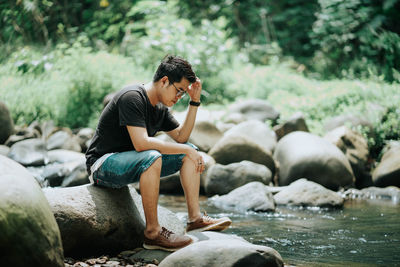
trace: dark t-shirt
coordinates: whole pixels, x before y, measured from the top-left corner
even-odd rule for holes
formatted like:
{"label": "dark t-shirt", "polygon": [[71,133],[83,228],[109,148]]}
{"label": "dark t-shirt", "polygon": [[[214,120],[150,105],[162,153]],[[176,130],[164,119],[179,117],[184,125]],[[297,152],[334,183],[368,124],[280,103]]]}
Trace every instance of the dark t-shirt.
{"label": "dark t-shirt", "polygon": [[127,126],[134,126],[143,127],[147,129],[148,136],[153,136],[159,131],[170,131],[178,127],[179,124],[166,107],[160,103],[153,107],[148,98],[146,91],[143,86],[137,85],[132,85],[123,89],[117,93],[104,109],[100,117],[94,136],[86,153],[86,163],[89,174],[91,165],[100,157],[107,153],[135,150],[126,127]]}

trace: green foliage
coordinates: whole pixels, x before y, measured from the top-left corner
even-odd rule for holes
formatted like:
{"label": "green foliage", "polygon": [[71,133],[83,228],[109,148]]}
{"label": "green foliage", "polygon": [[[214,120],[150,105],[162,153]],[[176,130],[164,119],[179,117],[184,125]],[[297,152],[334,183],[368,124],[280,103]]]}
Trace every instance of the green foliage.
{"label": "green foliage", "polygon": [[225,29],[229,31],[230,37],[238,38],[240,44],[249,54],[251,62],[259,64],[264,64],[269,63],[269,57],[274,49],[273,55],[280,55],[280,49],[282,49],[284,55],[290,55],[298,57],[303,57],[312,56],[313,52],[314,46],[310,41],[308,33],[312,30],[312,26],[315,20],[314,13],[320,9],[317,0],[308,1],[296,0],[272,1],[273,0],[229,1],[221,0],[215,1],[208,0],[204,1],[186,0],[179,1],[181,10],[180,14],[189,19],[196,25],[200,24],[201,20],[207,19],[214,20],[224,16],[227,21]]}
{"label": "green foliage", "polygon": [[383,75],[385,79],[390,82],[395,80],[394,73],[400,69],[400,28],[396,20],[400,11],[400,0],[373,1],[375,0],[362,1],[358,0],[340,1],[320,0],[321,11],[319,12],[311,34],[313,42],[320,47],[315,56],[315,70],[323,75],[323,77],[346,77],[350,78],[361,77],[368,77],[372,75]]}
{"label": "green foliage", "polygon": [[381,151],[387,143],[391,140],[400,140],[400,111],[399,104],[395,106],[391,106],[387,107],[385,112],[380,121],[377,123],[375,125],[373,133],[369,133],[369,129],[363,129],[365,136],[374,136],[368,138],[368,142],[370,149],[371,157],[379,160],[382,155]]}
{"label": "green foliage", "polygon": [[[178,7],[174,1],[165,2],[157,1],[142,1],[133,7],[128,14],[128,16],[137,17],[142,17],[140,21],[132,25],[131,32],[128,32],[121,46],[124,53],[132,58],[137,64],[154,71],[162,59],[167,54],[178,55],[188,60],[192,65],[194,70],[198,76],[204,80],[202,101],[209,103],[219,102],[223,97],[226,101],[230,101],[235,98],[228,94],[224,94],[225,84],[218,77],[220,71],[230,64],[231,58],[235,51],[234,41],[228,38],[225,31],[221,30],[225,27],[225,20],[221,18],[213,22],[207,20],[203,20],[198,27],[194,27],[189,20],[178,18]],[[178,104],[186,106],[188,99],[184,99]]]}
{"label": "green foliage", "polygon": [[121,41],[124,34],[124,27],[128,23],[130,18],[125,16],[135,2],[130,0],[115,0],[111,1],[105,0],[87,0],[83,1],[77,0],[62,1],[56,0],[5,0],[0,3],[0,30],[0,40],[4,43],[10,42],[33,43],[37,42],[45,44],[51,41],[56,42],[60,40],[64,42],[68,42],[73,43],[79,35],[87,35],[92,42],[98,39],[103,40],[110,44]]}
{"label": "green foliage", "polygon": [[0,99],[6,103],[10,109],[11,113],[16,124],[28,124],[35,120],[54,120],[56,124],[73,128],[93,125],[97,121],[102,108],[102,100],[107,93],[119,90],[126,84],[136,82],[144,82],[150,79],[150,73],[135,65],[130,59],[104,52],[92,52],[90,48],[83,47],[79,41],[72,46],[66,45],[60,45],[46,56],[52,59],[52,65],[42,72],[28,71],[24,73],[18,70],[16,63],[23,59],[29,58],[35,60],[43,57],[40,52],[26,48],[15,53],[8,62],[0,67]]}

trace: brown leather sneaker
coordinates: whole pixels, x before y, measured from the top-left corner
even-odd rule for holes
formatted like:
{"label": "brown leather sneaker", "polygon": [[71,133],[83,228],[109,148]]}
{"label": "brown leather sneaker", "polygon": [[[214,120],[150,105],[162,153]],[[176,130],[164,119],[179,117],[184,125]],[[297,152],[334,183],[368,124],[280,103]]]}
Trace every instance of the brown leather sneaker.
{"label": "brown leather sneaker", "polygon": [[188,222],[187,225],[186,230],[187,232],[192,231],[221,231],[225,229],[230,226],[232,222],[228,217],[224,217],[219,219],[215,219],[208,216],[206,212],[204,212],[203,216],[193,222]]}
{"label": "brown leather sneaker", "polygon": [[154,239],[150,239],[145,236],[144,238],[144,242],[143,247],[146,249],[159,249],[167,251],[175,251],[188,245],[193,241],[191,238],[185,235],[179,235],[162,227],[160,232],[158,236]]}

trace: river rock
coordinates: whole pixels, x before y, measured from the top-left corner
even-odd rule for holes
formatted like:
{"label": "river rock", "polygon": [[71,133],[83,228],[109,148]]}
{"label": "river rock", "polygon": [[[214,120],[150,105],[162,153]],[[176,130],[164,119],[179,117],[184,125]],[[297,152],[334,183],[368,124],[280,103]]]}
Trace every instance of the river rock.
{"label": "river rock", "polygon": [[1,124],[0,131],[0,144],[4,144],[9,137],[13,133],[14,129],[14,124],[9,111],[7,107],[4,103],[0,101],[0,126]]}
{"label": "river rock", "polygon": [[44,172],[44,170],[48,165],[44,166],[28,166],[27,169],[31,175],[35,178],[38,183],[42,188],[45,187],[50,186],[48,180],[45,180],[43,172]]}
{"label": "river rock", "polygon": [[[209,122],[214,123],[222,119],[222,118],[225,114],[225,111],[201,109],[198,109],[196,116],[196,123],[205,121]],[[173,111],[173,115],[177,121],[181,124],[183,124],[186,118],[187,112],[188,111],[180,111],[182,112]]]}
{"label": "river rock", "polygon": [[292,183],[286,188],[273,196],[277,205],[309,206],[324,207],[342,207],[344,201],[342,197],[337,193],[330,190],[316,183],[307,180],[303,178],[296,181]]}
{"label": "river rock", "polygon": [[398,187],[394,186],[389,186],[384,188],[376,187],[371,187],[365,188],[361,190],[368,198],[377,199],[386,199],[391,200],[394,202],[399,203],[400,201],[400,190]]}
{"label": "river rock", "polygon": [[248,120],[237,125],[233,127],[226,132],[225,132],[224,136],[235,135],[241,135],[256,143],[272,153],[274,151],[277,141],[275,132],[270,129],[266,124],[260,121],[256,120]]}
{"label": "river rock", "polygon": [[226,210],[233,210],[241,212],[252,211],[275,211],[275,204],[274,199],[272,194],[264,184],[259,182],[251,182],[233,190],[225,195],[212,197],[210,200],[216,207]]}
{"label": "river rock", "polygon": [[0,145],[0,155],[7,156],[8,152],[9,154],[10,148],[8,146],[4,145]]}
{"label": "river rock", "polygon": [[218,140],[222,138],[223,134],[214,124],[208,121],[198,121],[200,122],[196,122],[190,137],[189,142],[192,143],[198,147],[201,151],[208,152],[218,141]]}
{"label": "river rock", "polygon": [[373,172],[372,177],[374,185],[379,187],[394,186],[400,187],[400,146],[396,145],[391,145],[383,155],[381,161]]}
{"label": "river rock", "polygon": [[51,120],[47,121],[45,121],[41,123],[40,122],[40,127],[42,135],[42,139],[43,137],[46,141],[47,140],[49,136],[53,133],[54,133],[59,129],[53,124],[55,123]]}
{"label": "river rock", "polygon": [[205,166],[205,170],[200,175],[200,191],[201,193],[205,193],[205,187],[208,174],[208,173],[212,166],[214,166],[216,163],[214,158],[207,154],[203,152],[198,152],[202,155],[204,162]]}
{"label": "river rock", "polygon": [[239,101],[230,106],[229,111],[234,112],[240,113],[244,115],[249,119],[255,119],[264,122],[267,120],[270,120],[274,122],[280,117],[280,113],[276,110],[266,101],[258,99],[248,99],[250,100]]}
{"label": "river rock", "polygon": [[389,186],[384,188],[376,187],[372,187],[364,188],[361,190],[356,189],[352,188],[345,191],[345,192],[341,193],[342,197],[346,198],[347,199],[380,199],[389,200],[395,203],[400,203],[400,189],[397,187],[393,186]]}
{"label": "river rock", "polygon": [[218,239],[216,240],[208,240],[196,242],[173,253],[160,262],[160,267],[185,267],[189,266],[193,267],[246,266],[259,267],[257,266],[283,267],[283,261],[279,253],[275,250],[269,247],[252,244],[241,240],[230,239],[222,240]]}
{"label": "river rock", "polygon": [[0,228],[1,266],[46,266],[51,267],[64,266],[63,258],[63,252],[60,234],[56,221],[52,213],[48,203],[36,181],[29,173],[26,169],[16,162],[0,154]]}
{"label": "river rock", "polygon": [[282,124],[277,125],[272,128],[275,132],[278,140],[279,140],[284,136],[292,132],[296,131],[300,131],[309,132],[308,128],[304,119],[304,115],[300,112],[297,112],[285,122]]}
{"label": "river rock", "polygon": [[[113,189],[90,185],[83,185],[79,186],[64,188],[44,188],[43,190],[49,202],[60,229],[65,255],[70,256],[82,256],[110,254],[137,247],[141,247],[143,242],[143,231],[145,226],[143,209],[140,196],[133,187],[127,186],[120,189]],[[185,231],[182,222],[170,211],[162,207],[158,207],[158,216],[160,224],[168,229],[181,234]]]}
{"label": "river rock", "polygon": [[[131,261],[138,261],[151,262],[155,259],[160,262],[173,252],[171,252],[161,250],[157,250],[135,249],[138,250],[135,254],[135,251],[129,252],[130,251],[125,252],[134,255],[128,256]],[[186,234],[189,236],[196,242],[199,242],[209,240],[236,240],[247,242],[242,238],[238,236],[234,235],[221,233],[212,231],[198,232],[193,231]]]}
{"label": "river rock", "polygon": [[228,112],[228,113],[223,119],[224,123],[240,124],[241,123],[246,121],[247,119],[247,118],[244,114],[237,112]]}
{"label": "river rock", "polygon": [[237,124],[231,123],[229,123],[221,122],[220,121],[216,123],[216,127],[218,128],[220,132],[224,133],[228,131],[228,130],[232,128]]}
{"label": "river rock", "polygon": [[183,193],[183,189],[180,180],[180,173],[179,171],[175,173],[167,176],[161,177],[160,182],[160,187],[159,192],[162,194],[178,194],[182,195]]}
{"label": "river rock", "polygon": [[71,161],[73,162],[64,163],[63,166],[63,170],[65,171],[65,175],[63,180],[61,184],[62,187],[68,187],[82,185],[90,183],[85,162],[75,161]]}
{"label": "river rock", "polygon": [[79,143],[81,147],[81,151],[86,151],[88,147],[87,144],[91,140],[94,135],[94,131],[95,132],[92,128],[83,128],[81,129],[80,129],[76,136],[78,137]]}
{"label": "river rock", "polygon": [[21,141],[12,145],[8,154],[8,157],[16,161],[25,166],[40,166],[48,163],[47,152],[45,148],[45,144],[43,140],[34,138],[36,139],[29,139]]}
{"label": "river rock", "polygon": [[332,190],[338,190],[339,187],[351,187],[354,182],[354,176],[349,161],[340,149],[326,140],[318,136],[304,132],[299,131],[288,134],[279,141],[275,151],[274,157],[280,163],[279,179],[279,185],[287,185],[296,180],[305,177],[310,180],[318,183]]}
{"label": "river rock", "polygon": [[62,149],[58,149],[54,150],[48,151],[47,155],[50,163],[54,162],[63,163],[74,161],[86,162],[85,154],[78,152]]}
{"label": "river rock", "polygon": [[250,182],[256,181],[261,182],[265,184],[269,184],[272,179],[272,174],[270,170],[263,165],[248,161],[242,161],[238,163],[234,163],[227,165],[216,164],[212,166],[208,172],[205,185],[205,191],[208,196],[211,196],[216,194],[221,195],[226,194],[235,189]]}
{"label": "river rock", "polygon": [[39,131],[33,127],[25,127],[15,126],[15,134],[11,135],[4,144],[10,147],[16,143],[24,140],[36,138],[41,138],[41,135]]}
{"label": "river rock", "polygon": [[367,167],[367,163],[369,154],[368,145],[366,139],[359,133],[349,129],[345,126],[341,126],[328,133],[323,137],[335,145],[343,152],[350,163],[354,174],[356,178],[355,184],[357,188],[361,188],[366,187],[372,185],[372,181],[371,176]]}
{"label": "river rock", "polygon": [[334,129],[347,124],[351,126],[352,130],[353,129],[359,126],[368,127],[372,132],[373,128],[373,127],[371,123],[365,119],[360,117],[360,116],[349,114],[343,114],[345,115],[340,115],[330,119],[325,122],[324,127],[325,131],[328,132]]}
{"label": "river rock", "polygon": [[47,147],[46,145],[47,150],[61,149],[72,150],[70,151],[82,152],[79,140],[79,138],[75,136],[70,132],[69,132],[62,130],[56,132],[49,137],[47,141]]}
{"label": "river rock", "polygon": [[264,165],[274,174],[275,170],[275,164],[274,160],[270,151],[259,145],[248,138],[241,135],[236,135],[230,134],[225,136],[210,150],[208,154],[214,158],[217,163],[226,165],[232,163],[239,162],[245,160],[251,161],[257,163]]}

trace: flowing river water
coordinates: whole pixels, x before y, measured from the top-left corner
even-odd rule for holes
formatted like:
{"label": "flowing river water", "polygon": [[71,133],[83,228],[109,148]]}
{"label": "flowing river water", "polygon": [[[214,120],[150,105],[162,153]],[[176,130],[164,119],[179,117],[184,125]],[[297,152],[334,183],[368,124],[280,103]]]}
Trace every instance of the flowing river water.
{"label": "flowing river water", "polygon": [[[286,265],[305,266],[384,266],[400,266],[400,204],[386,200],[352,200],[346,201],[343,209],[298,208],[278,207],[275,212],[263,213],[250,212],[246,213],[227,212],[214,207],[206,198],[201,198],[201,207],[205,209],[210,216],[218,217],[229,216],[233,222],[232,226],[224,232],[238,235],[252,243],[272,247],[280,253]],[[183,196],[171,196],[161,195],[159,203],[177,213],[181,220],[185,220],[187,216],[185,202]]]}

